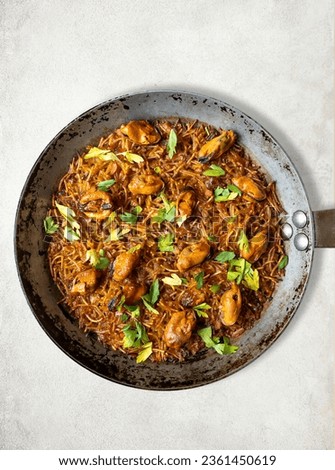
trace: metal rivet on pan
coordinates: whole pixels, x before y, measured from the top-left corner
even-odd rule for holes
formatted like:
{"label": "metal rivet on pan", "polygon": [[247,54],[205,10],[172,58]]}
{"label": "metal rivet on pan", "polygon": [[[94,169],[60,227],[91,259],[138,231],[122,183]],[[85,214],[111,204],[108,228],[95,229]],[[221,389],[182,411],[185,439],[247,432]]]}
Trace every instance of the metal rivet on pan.
{"label": "metal rivet on pan", "polygon": [[306,225],[307,221],[307,217],[305,213],[303,211],[299,210],[295,212],[292,217],[292,220],[295,226],[299,228],[303,228]]}
{"label": "metal rivet on pan", "polygon": [[293,229],[291,225],[287,223],[286,223],[282,226],[282,230],[281,228],[283,238],[287,240],[291,238],[293,233]]}
{"label": "metal rivet on pan", "polygon": [[300,233],[296,235],[294,239],[294,244],[297,249],[297,250],[302,251],[306,250],[309,244],[309,240],[307,236],[303,233]]}

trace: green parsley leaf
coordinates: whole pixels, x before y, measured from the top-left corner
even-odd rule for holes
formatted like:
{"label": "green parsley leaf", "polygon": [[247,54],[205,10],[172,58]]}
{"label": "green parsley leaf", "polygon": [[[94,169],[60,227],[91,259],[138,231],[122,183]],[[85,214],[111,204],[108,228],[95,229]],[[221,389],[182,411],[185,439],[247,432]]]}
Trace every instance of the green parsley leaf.
{"label": "green parsley leaf", "polygon": [[173,241],[174,243],[174,236],[172,233],[168,233],[165,235],[160,236],[158,242],[158,247],[161,252],[173,252],[174,250]]}
{"label": "green parsley leaf", "polygon": [[156,310],[144,297],[143,295],[142,300],[147,310],[151,312],[151,313],[158,314],[159,314],[159,311]]}
{"label": "green parsley leaf", "polygon": [[216,284],[212,285],[210,288],[211,292],[215,294],[219,292],[221,290],[221,286]]}
{"label": "green parsley leaf", "polygon": [[125,312],[124,314],[122,314],[120,318],[123,323],[127,322],[129,317],[128,316]]}
{"label": "green parsley leaf", "polygon": [[55,204],[58,210],[63,217],[68,223],[73,230],[76,231],[78,236],[80,237],[80,226],[78,222],[75,219],[76,216],[74,211],[70,208],[66,206],[59,204],[56,202]]}
{"label": "green parsley leaf", "polygon": [[245,230],[241,230],[239,236],[238,242],[238,246],[240,250],[249,250],[249,241],[244,231]]}
{"label": "green parsley leaf", "polygon": [[128,348],[133,347],[137,339],[137,330],[130,327],[130,325],[127,325],[127,326],[123,328],[124,337],[123,342],[123,346],[124,348]]}
{"label": "green parsley leaf", "polygon": [[140,244],[138,244],[132,247],[128,250],[129,253],[133,253],[141,249],[142,247],[142,245]]}
{"label": "green parsley leaf", "polygon": [[126,223],[133,224],[134,224],[137,222],[138,216],[142,210],[143,209],[139,206],[137,206],[132,209],[131,213],[127,212],[124,213],[119,216],[122,221]]}
{"label": "green parsley leaf", "polygon": [[161,168],[158,166],[157,165],[154,169],[155,173],[160,174],[161,174]]}
{"label": "green parsley leaf", "polygon": [[147,300],[153,305],[156,303],[159,297],[160,293],[159,285],[159,281],[157,278],[152,284],[150,288]]}
{"label": "green parsley leaf", "polygon": [[125,302],[125,297],[123,294],[120,300],[120,301],[116,307],[116,310],[119,312],[121,312],[123,306]]}
{"label": "green parsley leaf", "polygon": [[204,281],[204,273],[203,271],[194,276],[194,278],[197,284],[197,289],[201,289],[203,287]]}
{"label": "green parsley leaf", "polygon": [[125,229],[115,228],[110,231],[110,235],[106,238],[105,242],[117,241],[121,239],[126,234],[130,232],[130,229]]}
{"label": "green parsley leaf", "polygon": [[143,296],[142,295],[142,300],[147,310],[155,314],[159,314],[159,312],[153,307],[158,300],[160,294],[159,283],[158,279],[156,279],[152,284],[150,288],[149,293]]}
{"label": "green parsley leaf", "polygon": [[174,155],[176,153],[177,139],[177,135],[174,129],[171,129],[169,136],[167,145],[168,157],[171,159]]}
{"label": "green parsley leaf", "polygon": [[247,286],[250,289],[256,291],[259,289],[259,274],[257,269],[254,269],[250,268],[250,269],[244,276],[243,280],[243,284]]}
{"label": "green parsley leaf", "polygon": [[104,257],[104,250],[100,250],[98,254],[95,249],[91,249],[86,251],[86,261],[89,261],[91,265],[98,269],[102,270],[107,268],[108,267],[110,262],[108,258]]}
{"label": "green parsley leaf", "polygon": [[221,263],[223,263],[227,261],[229,261],[235,258],[235,253],[231,251],[221,251],[215,258],[215,260]]}
{"label": "green parsley leaf", "polygon": [[175,204],[174,202],[170,203],[167,199],[164,193],[160,193],[160,197],[162,200],[164,205],[164,209],[159,209],[158,213],[154,216],[151,218],[152,222],[162,223],[164,221],[173,222],[175,218],[176,214],[176,209]]}
{"label": "green parsley leaf", "polygon": [[289,259],[287,255],[284,255],[281,259],[279,263],[278,264],[278,268],[279,270],[283,269],[287,266]]}
{"label": "green parsley leaf", "polygon": [[75,231],[68,226],[66,226],[63,233],[65,238],[69,241],[71,242],[80,240],[80,235]]}
{"label": "green parsley leaf", "polygon": [[204,342],[206,347],[215,349],[217,353],[221,355],[234,353],[238,350],[237,346],[230,345],[228,339],[224,337],[222,342],[220,342],[220,339],[216,337],[212,337],[212,329],[210,326],[205,328],[198,330],[198,334]]}
{"label": "green parsley leaf", "polygon": [[44,220],[43,222],[44,224],[45,233],[50,235],[56,233],[59,227],[59,226],[60,225],[56,224],[51,216],[47,216]]}
{"label": "green parsley leaf", "polygon": [[128,305],[124,304],[123,306],[126,310],[130,312],[132,317],[134,318],[138,318],[140,315],[140,309],[139,305]]}
{"label": "green parsley leaf", "polygon": [[208,237],[208,241],[215,243],[218,241],[217,237],[213,235],[209,235]]}
{"label": "green parsley leaf", "polygon": [[187,218],[187,215],[183,215],[183,216],[178,217],[176,220],[177,225],[180,227],[181,227],[183,223],[184,223]]}
{"label": "green parsley leaf", "polygon": [[246,273],[248,273],[252,265],[243,258],[238,258],[240,259],[234,259],[229,262],[229,269],[227,275],[227,280],[231,281],[236,280],[236,284],[240,284]]}
{"label": "green parsley leaf", "polygon": [[97,147],[92,147],[84,157],[84,161],[93,158],[98,158],[103,161],[120,161],[116,155],[116,154],[108,150],[101,149]]}
{"label": "green parsley leaf", "polygon": [[172,276],[170,277],[166,277],[162,278],[162,282],[165,284],[172,286],[176,286],[184,284],[183,283],[183,279],[178,276],[178,275],[174,273],[170,275]]}
{"label": "green parsley leaf", "polygon": [[240,195],[241,195],[241,191],[235,186],[233,185],[229,185],[225,188],[217,187],[214,192],[214,198],[215,202],[225,202],[234,199]]}
{"label": "green parsley leaf", "polygon": [[107,180],[99,182],[97,185],[98,190],[107,192],[106,191],[115,184],[115,180],[113,179],[109,179],[111,180]]}
{"label": "green parsley leaf", "polygon": [[125,156],[125,158],[131,163],[139,163],[144,162],[144,161],[143,157],[137,154],[132,153],[128,151],[124,152],[122,152],[119,154]]}
{"label": "green parsley leaf", "polygon": [[193,309],[199,317],[201,317],[208,318],[208,314],[206,313],[206,309],[207,310],[211,309],[211,306],[206,303],[202,303],[198,305],[193,307]]}
{"label": "green parsley leaf", "polygon": [[210,165],[210,167],[211,168],[203,172],[203,175],[213,177],[219,177],[224,175],[225,173],[225,172],[220,166],[214,164]]}
{"label": "green parsley leaf", "polygon": [[137,363],[140,363],[146,361],[152,353],[152,342],[147,342],[149,343],[144,344],[141,350],[138,354],[136,360]]}

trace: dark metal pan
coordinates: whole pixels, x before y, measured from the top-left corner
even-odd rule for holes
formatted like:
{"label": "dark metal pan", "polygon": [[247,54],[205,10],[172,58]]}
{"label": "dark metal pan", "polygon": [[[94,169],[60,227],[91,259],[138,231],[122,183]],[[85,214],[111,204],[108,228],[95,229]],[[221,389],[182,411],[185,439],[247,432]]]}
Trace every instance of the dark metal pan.
{"label": "dark metal pan", "polygon": [[[52,340],[70,357],[91,371],[112,381],[139,388],[161,390],[183,389],[202,385],[221,379],[239,370],[261,355],[279,336],[290,322],[300,303],[308,281],[315,247],[335,247],[335,210],[312,212],[303,185],[295,168],[287,154],[271,135],[254,120],[225,102],[194,94],[163,91],[156,91],[126,96],[102,103],[81,115],[64,128],[46,147],[31,170],[22,192],[17,210],[15,242],[17,267],[22,286],[30,306],[39,323]],[[93,334],[86,335],[79,329],[76,321],[57,303],[61,296],[50,276],[46,252],[47,245],[44,239],[43,220],[61,176],[65,173],[72,158],[89,144],[97,144],[98,137],[132,119],[153,119],[177,116],[203,121],[218,127],[233,129],[239,135],[239,142],[249,149],[268,175],[269,179],[277,181],[277,190],[287,214],[284,230],[287,236],[286,251],[290,260],[284,279],[280,282],[268,307],[253,329],[245,333],[237,342],[240,347],[236,355],[220,356],[213,351],[202,352],[187,362],[155,364],[149,361],[137,365],[134,360],[101,344]]]}

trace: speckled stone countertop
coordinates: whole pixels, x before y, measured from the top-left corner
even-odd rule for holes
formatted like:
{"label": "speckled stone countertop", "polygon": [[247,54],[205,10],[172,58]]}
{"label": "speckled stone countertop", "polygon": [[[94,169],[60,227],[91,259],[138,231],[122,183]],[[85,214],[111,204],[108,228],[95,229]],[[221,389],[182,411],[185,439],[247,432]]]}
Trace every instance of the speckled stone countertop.
{"label": "speckled stone countertop", "polygon": [[0,1],[0,125],[2,197],[0,201],[1,226],[0,387],[0,449],[334,449],[334,277],[335,249],[316,249],[310,282],[298,312],[285,332],[267,352],[246,368],[224,380],[196,389],[174,392],[151,392],[129,388],[109,382],[82,368],[60,351],[44,333],[31,313],[20,287],[15,267],[13,248],[14,217],[20,191],[35,160],[55,134],[77,115],[102,101],[127,93],[159,89],[194,91],[221,99],[239,108],[262,124],[285,148],[302,176],[313,210],[334,208],[333,55],[333,1],[321,0],[315,9],[315,1],[237,0],[189,1],[131,0],[67,1]]}

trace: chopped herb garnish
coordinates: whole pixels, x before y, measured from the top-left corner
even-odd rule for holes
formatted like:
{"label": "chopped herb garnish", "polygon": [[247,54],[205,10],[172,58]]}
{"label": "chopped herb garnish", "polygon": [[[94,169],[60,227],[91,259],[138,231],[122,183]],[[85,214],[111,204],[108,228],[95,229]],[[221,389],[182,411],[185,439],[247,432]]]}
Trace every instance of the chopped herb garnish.
{"label": "chopped herb garnish", "polygon": [[128,305],[124,304],[123,307],[129,312],[130,312],[132,317],[134,318],[138,318],[140,315],[140,309],[139,305]]}
{"label": "chopped herb garnish", "polygon": [[104,250],[100,250],[99,253],[94,249],[91,249],[86,251],[86,261],[89,261],[91,265],[98,269],[102,270],[107,268],[110,262],[108,258],[104,257]]}
{"label": "chopped herb garnish", "polygon": [[165,284],[172,286],[176,286],[184,284],[183,279],[184,278],[180,278],[177,274],[173,273],[172,275],[171,273],[171,277],[166,277],[162,278],[162,282]]}
{"label": "chopped herb garnish", "polygon": [[58,210],[63,217],[68,223],[71,227],[71,228],[77,232],[78,232],[77,235],[80,235],[80,227],[79,223],[75,220],[76,215],[74,211],[70,208],[66,206],[59,204],[56,202],[55,204]]}
{"label": "chopped herb garnish", "polygon": [[214,192],[214,198],[215,202],[225,202],[234,199],[240,195],[241,195],[241,191],[235,186],[233,185],[229,185],[225,188],[217,187]]}
{"label": "chopped herb garnish", "polygon": [[157,278],[152,284],[150,288],[149,293],[143,296],[142,295],[142,300],[146,308],[151,312],[156,314],[160,313],[153,307],[157,301],[159,297],[160,293],[159,286],[159,282]]}
{"label": "chopped herb garnish", "polygon": [[171,158],[173,157],[176,152],[177,140],[177,135],[174,129],[171,129],[169,136],[167,145],[168,157]]}
{"label": "chopped herb garnish", "polygon": [[162,223],[164,221],[173,222],[175,218],[176,214],[176,209],[175,204],[174,202],[170,203],[167,199],[164,193],[161,193],[160,196],[164,204],[164,209],[159,209],[158,213],[154,216],[151,218],[152,222]]}
{"label": "chopped herb garnish", "polygon": [[131,163],[139,163],[144,162],[144,161],[143,157],[137,154],[132,153],[128,151],[124,152],[122,152],[119,154],[125,156],[125,158]]}
{"label": "chopped herb garnish", "polygon": [[151,312],[151,313],[158,314],[159,314],[158,310],[157,310],[143,297],[142,296],[142,300],[147,310]]}
{"label": "chopped herb garnish", "polygon": [[158,166],[157,165],[154,169],[155,173],[160,174],[161,172],[161,168]]}
{"label": "chopped herb garnish", "polygon": [[215,260],[221,263],[223,263],[231,260],[235,258],[235,253],[231,251],[221,251],[215,258]]}
{"label": "chopped herb garnish", "polygon": [[125,302],[125,297],[123,294],[120,300],[120,301],[116,307],[116,310],[119,312],[121,312],[123,306]]}
{"label": "chopped herb garnish", "polygon": [[121,239],[126,234],[130,232],[130,229],[125,229],[115,228],[110,231],[110,235],[106,238],[105,242],[117,241]]}
{"label": "chopped herb garnish", "polygon": [[122,221],[126,223],[133,224],[134,224],[137,222],[138,216],[142,210],[143,209],[139,206],[134,207],[131,212],[126,212],[123,214],[122,214],[119,216]]}
{"label": "chopped herb garnish", "polygon": [[80,235],[68,226],[66,226],[63,233],[65,238],[69,241],[71,242],[80,240]]}
{"label": "chopped herb garnish", "polygon": [[59,226],[60,225],[56,224],[51,216],[47,216],[44,220],[44,225],[45,233],[49,235],[53,234],[58,231]]}
{"label": "chopped herb garnish", "polygon": [[127,322],[129,318],[127,314],[123,313],[120,318],[123,323]]}
{"label": "chopped herb garnish", "polygon": [[106,191],[115,184],[115,180],[113,179],[109,179],[111,180],[107,180],[99,182],[97,185],[98,190],[107,192]]}
{"label": "chopped herb garnish", "polygon": [[146,344],[149,340],[145,327],[138,321],[136,321],[136,327],[134,328],[129,324],[123,328],[124,335],[123,346],[125,348],[131,348],[129,347],[139,348],[142,344]]}
{"label": "chopped herb garnish", "polygon": [[253,269],[250,263],[243,258],[234,259],[229,262],[229,269],[227,275],[227,281],[234,281],[239,285],[243,280],[243,284],[250,289],[257,291],[259,288],[259,274],[257,269]]}
{"label": "chopped herb garnish", "polygon": [[213,235],[209,235],[208,237],[208,241],[209,241],[214,243],[218,241],[217,237]]}
{"label": "chopped herb garnish", "polygon": [[128,250],[129,253],[133,253],[141,249],[142,247],[142,245],[140,244],[138,244],[132,247]]}
{"label": "chopped herb garnish", "polygon": [[224,175],[225,173],[224,168],[223,170],[220,166],[214,164],[210,165],[210,167],[211,168],[203,172],[203,175],[213,177],[219,177]]}
{"label": "chopped herb garnish", "polygon": [[216,337],[212,337],[212,329],[210,326],[205,328],[198,330],[198,334],[204,342],[206,347],[215,349],[216,352],[221,355],[234,353],[238,350],[238,346],[230,345],[229,340],[225,337],[223,337],[223,342],[220,342],[220,338]]}
{"label": "chopped herb garnish", "polygon": [[195,282],[196,280],[197,288],[197,289],[201,289],[203,287],[204,281],[204,273],[202,270],[201,272],[194,276]]}
{"label": "chopped herb garnish", "polygon": [[289,260],[287,255],[284,255],[281,259],[279,263],[278,264],[278,268],[279,270],[283,269],[287,266],[288,262],[288,260]]}
{"label": "chopped herb garnish", "polygon": [[136,360],[137,363],[140,363],[146,361],[152,353],[152,342],[146,342],[148,343],[144,344],[141,350],[138,354]]}
{"label": "chopped herb garnish", "polygon": [[109,150],[99,149],[101,148],[96,147],[92,147],[89,151],[84,157],[85,161],[86,160],[93,158],[98,158],[103,161],[119,161],[117,155]]}
{"label": "chopped herb garnish", "polygon": [[199,317],[201,317],[208,318],[208,314],[206,313],[206,309],[207,310],[211,309],[211,306],[206,303],[202,303],[198,305],[193,307],[193,309]]}
{"label": "chopped herb garnish", "polygon": [[244,231],[245,230],[241,230],[239,236],[238,242],[238,246],[240,250],[244,250],[248,251],[249,249],[249,241]]}
{"label": "chopped herb garnish", "polygon": [[172,233],[168,233],[165,235],[160,236],[158,242],[158,247],[161,252],[173,252],[174,250],[173,241],[174,243],[174,236]]}
{"label": "chopped herb garnish", "polygon": [[219,292],[221,290],[221,286],[216,284],[214,286],[213,284],[210,288],[211,292],[215,294]]}

